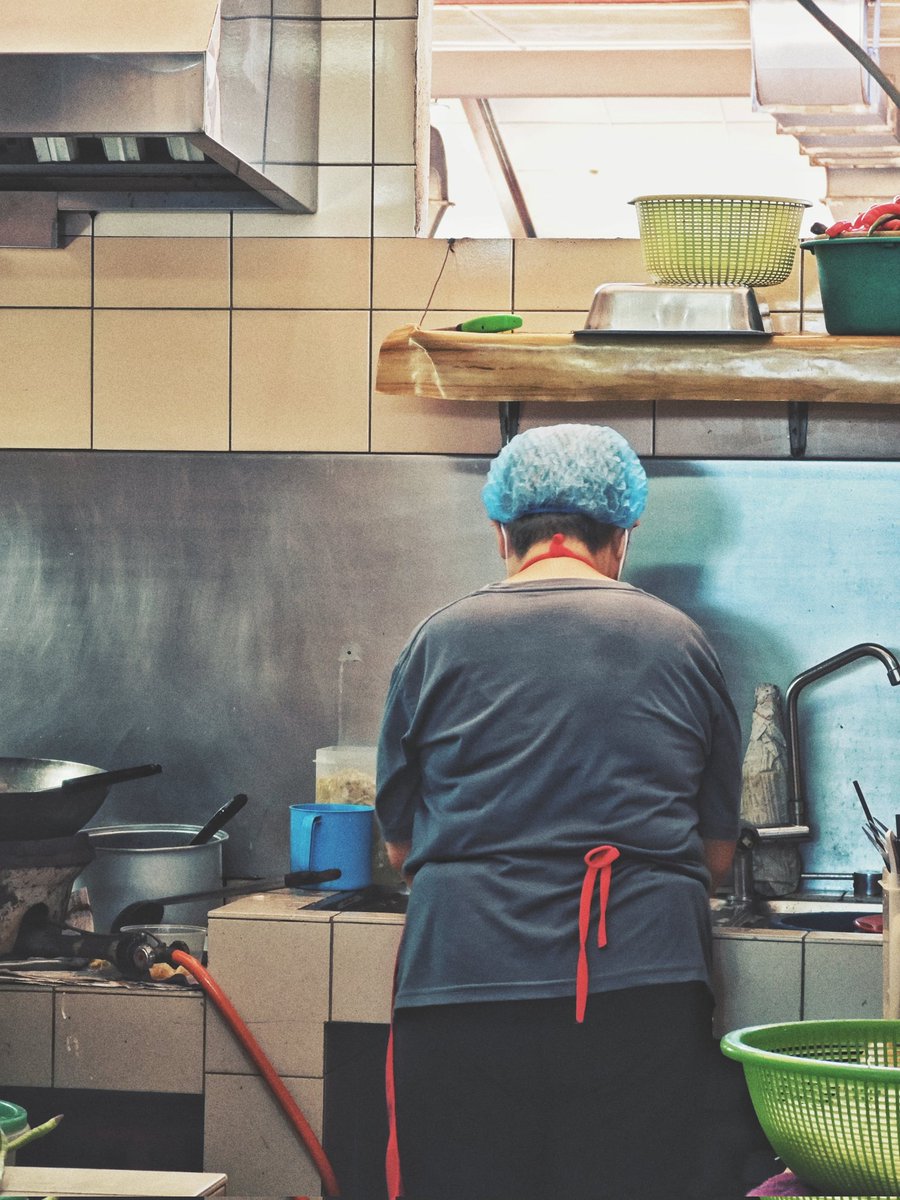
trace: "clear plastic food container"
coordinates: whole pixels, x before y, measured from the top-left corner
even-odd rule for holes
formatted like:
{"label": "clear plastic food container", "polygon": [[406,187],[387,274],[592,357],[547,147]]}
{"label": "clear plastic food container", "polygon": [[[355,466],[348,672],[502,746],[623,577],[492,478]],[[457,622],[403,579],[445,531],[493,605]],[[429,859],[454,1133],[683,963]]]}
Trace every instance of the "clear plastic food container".
{"label": "clear plastic food container", "polygon": [[374,805],[376,784],[376,760],[377,752],[375,746],[353,745],[318,747],[315,758],[316,788],[315,802],[319,804],[336,803],[357,803]]}
{"label": "clear plastic food container", "polygon": [[[335,745],[316,749],[315,761],[315,804],[337,803],[374,805],[376,793],[376,769],[377,747],[364,745]],[[390,867],[377,821],[373,825],[372,866],[372,883],[388,886],[400,886],[403,882],[399,874]]]}

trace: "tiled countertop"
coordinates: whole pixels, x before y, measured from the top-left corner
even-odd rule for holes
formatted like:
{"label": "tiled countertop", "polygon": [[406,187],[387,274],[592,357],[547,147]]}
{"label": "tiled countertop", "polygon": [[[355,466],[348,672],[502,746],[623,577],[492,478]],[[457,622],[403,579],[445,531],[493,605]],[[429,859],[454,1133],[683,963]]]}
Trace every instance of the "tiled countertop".
{"label": "tiled countertop", "polygon": [[211,921],[223,918],[232,919],[256,919],[294,921],[311,921],[328,923],[377,924],[401,925],[405,922],[403,914],[336,911],[317,909],[311,907],[327,895],[336,894],[327,892],[304,893],[286,889],[239,897],[221,908],[212,910],[209,915]]}
{"label": "tiled countertop", "polygon": [[[311,907],[327,895],[336,894],[327,892],[301,893],[293,890],[283,889],[238,898],[209,914],[211,919],[261,919],[277,921],[308,921],[343,924],[403,925],[404,915],[396,913],[330,911]],[[880,934],[860,932],[836,932],[744,926],[713,926],[713,936],[722,939],[756,939],[780,942],[814,941],[872,945],[883,941]],[[853,901],[847,897],[845,901],[850,907]]]}
{"label": "tiled countertop", "polygon": [[882,934],[859,932],[841,932],[794,929],[715,926],[713,930],[713,937],[721,939],[755,939],[767,941],[795,941],[838,942],[854,944],[882,944]]}
{"label": "tiled countertop", "polygon": [[64,1197],[188,1197],[221,1196],[226,1194],[227,1176],[217,1172],[209,1173],[117,1170],[28,1166],[7,1166],[2,1175],[4,1193],[8,1192],[26,1196],[49,1195]]}

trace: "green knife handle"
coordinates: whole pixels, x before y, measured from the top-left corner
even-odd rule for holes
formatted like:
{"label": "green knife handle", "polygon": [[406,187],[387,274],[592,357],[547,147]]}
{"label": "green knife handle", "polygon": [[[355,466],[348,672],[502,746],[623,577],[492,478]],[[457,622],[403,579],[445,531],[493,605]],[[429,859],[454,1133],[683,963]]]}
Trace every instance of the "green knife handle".
{"label": "green knife handle", "polygon": [[523,318],[510,314],[493,314],[478,317],[460,323],[456,328],[460,331],[468,332],[495,333],[509,331],[519,328],[523,323]]}

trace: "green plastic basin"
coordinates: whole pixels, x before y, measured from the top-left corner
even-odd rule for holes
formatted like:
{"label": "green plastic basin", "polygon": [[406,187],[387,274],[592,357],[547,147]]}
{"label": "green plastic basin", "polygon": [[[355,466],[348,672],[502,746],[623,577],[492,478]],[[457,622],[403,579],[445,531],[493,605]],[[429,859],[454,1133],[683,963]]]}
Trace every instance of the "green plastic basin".
{"label": "green plastic basin", "polygon": [[866,336],[885,335],[900,335],[900,236],[820,238],[801,242],[801,247],[813,254],[816,262],[826,330],[829,334]]}
{"label": "green plastic basin", "polygon": [[28,1115],[25,1109],[15,1103],[7,1101],[0,1101],[0,1127],[7,1136],[11,1137],[24,1131],[27,1127]]}
{"label": "green plastic basin", "polygon": [[[28,1115],[25,1109],[13,1102],[0,1100],[0,1129],[7,1138],[13,1138],[29,1129],[28,1120]],[[7,1165],[14,1166],[16,1159],[16,1152],[10,1149],[6,1154],[5,1161]],[[0,1167],[0,1177],[4,1173]]]}

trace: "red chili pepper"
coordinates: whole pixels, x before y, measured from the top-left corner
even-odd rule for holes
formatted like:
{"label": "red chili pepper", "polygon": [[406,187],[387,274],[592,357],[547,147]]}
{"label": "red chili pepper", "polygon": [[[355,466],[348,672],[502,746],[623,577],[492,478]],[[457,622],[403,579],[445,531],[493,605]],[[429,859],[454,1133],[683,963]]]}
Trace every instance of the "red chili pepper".
{"label": "red chili pepper", "polygon": [[831,225],[825,232],[826,236],[831,237],[835,237],[848,231],[853,227],[851,222],[847,220],[840,220]]}
{"label": "red chili pepper", "polygon": [[900,229],[900,219],[894,219],[887,221],[881,228],[893,231]]}

